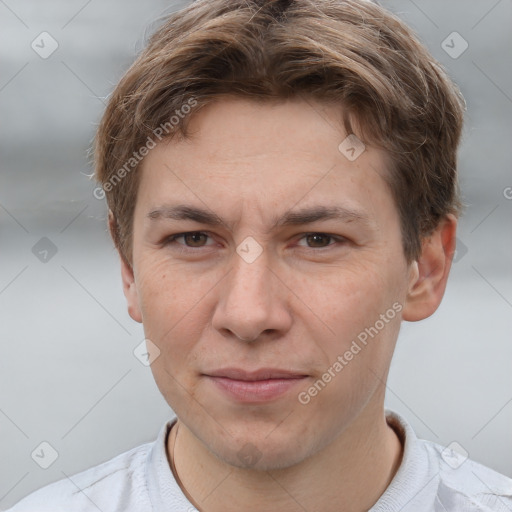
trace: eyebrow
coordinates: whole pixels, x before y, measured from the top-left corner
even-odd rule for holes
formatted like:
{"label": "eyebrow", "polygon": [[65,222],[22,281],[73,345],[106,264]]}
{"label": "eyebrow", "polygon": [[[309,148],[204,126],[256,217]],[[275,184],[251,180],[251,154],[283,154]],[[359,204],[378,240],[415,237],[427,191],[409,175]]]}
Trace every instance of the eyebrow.
{"label": "eyebrow", "polygon": [[[294,211],[290,210],[284,213],[282,216],[273,218],[273,223],[270,231],[279,227],[309,224],[315,222],[334,219],[346,222],[355,222],[370,225],[370,218],[363,212],[340,206],[327,206],[319,205]],[[157,208],[149,212],[146,216],[151,220],[169,219],[178,220],[189,220],[211,226],[228,225],[223,219],[213,212],[205,209],[187,205],[166,205]]]}

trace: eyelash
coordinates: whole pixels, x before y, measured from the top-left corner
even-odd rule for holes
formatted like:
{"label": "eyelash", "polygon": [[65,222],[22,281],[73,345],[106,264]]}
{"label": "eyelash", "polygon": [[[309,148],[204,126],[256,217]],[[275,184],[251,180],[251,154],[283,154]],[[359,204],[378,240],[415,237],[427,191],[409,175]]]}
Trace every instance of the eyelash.
{"label": "eyelash", "polygon": [[[207,236],[211,239],[207,232],[199,231],[194,231],[190,232],[185,232],[172,235],[165,239],[163,243],[164,246],[168,246],[174,244],[178,238],[182,238],[188,235],[202,234]],[[300,240],[313,235],[320,235],[328,238],[340,244],[347,242],[347,239],[343,237],[321,232],[309,232],[304,234],[298,239]],[[209,246],[208,245],[197,247],[190,247],[184,244],[177,244],[181,246],[180,252],[197,252],[197,250],[202,249]],[[314,248],[316,247],[304,247],[308,250],[311,250],[317,252],[325,250],[336,245],[336,243],[331,243],[324,247]]]}

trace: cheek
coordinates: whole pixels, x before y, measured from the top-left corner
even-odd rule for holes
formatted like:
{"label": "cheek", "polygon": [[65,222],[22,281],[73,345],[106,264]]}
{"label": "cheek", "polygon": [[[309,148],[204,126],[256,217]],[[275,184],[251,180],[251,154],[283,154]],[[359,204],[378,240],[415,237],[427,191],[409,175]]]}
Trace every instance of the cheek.
{"label": "cheek", "polygon": [[[345,327],[342,331],[346,333],[346,329],[364,328],[367,323],[380,313],[383,306],[386,302],[388,291],[385,287],[387,283],[385,278],[375,265],[369,264],[359,264],[350,268],[341,269],[331,275],[327,286],[322,287],[323,296],[318,296],[319,301],[323,304],[322,308],[326,317],[333,326]],[[350,335],[357,334],[351,330]]]}
{"label": "cheek", "polygon": [[141,310],[146,337],[152,340],[167,354],[171,352],[175,361],[181,353],[188,353],[197,340],[201,337],[202,332],[208,324],[208,313],[209,301],[219,277],[211,273],[193,274],[180,265],[171,265],[163,257],[153,261],[147,257],[137,276],[137,285]]}
{"label": "cheek", "polygon": [[157,386],[173,410],[182,410],[196,393],[195,388],[197,383],[191,370],[196,367],[195,347],[202,336],[204,326],[208,325],[205,307],[207,303],[207,291],[212,288],[208,279],[200,279],[190,276],[182,269],[176,267],[170,268],[168,261],[155,261],[150,263],[147,257],[145,267],[140,269],[137,283],[142,314],[145,336],[158,346],[160,354],[150,366]]}
{"label": "cheek", "polygon": [[333,365],[340,355],[343,359],[343,370],[344,378],[357,379],[369,377],[367,369],[371,368],[380,375],[389,363],[394,347],[400,324],[401,292],[398,276],[393,276],[393,273],[383,274],[380,266],[367,265],[356,270],[341,272],[330,282],[329,291],[323,298],[323,318],[326,324],[330,326],[334,334],[325,339],[323,348],[329,359],[329,365]]}
{"label": "cheek", "polygon": [[190,278],[178,267],[173,266],[161,259],[152,262],[149,256],[140,268],[136,278],[143,316],[149,320],[170,322],[183,314],[192,307],[194,300],[201,292],[201,283],[196,279]]}

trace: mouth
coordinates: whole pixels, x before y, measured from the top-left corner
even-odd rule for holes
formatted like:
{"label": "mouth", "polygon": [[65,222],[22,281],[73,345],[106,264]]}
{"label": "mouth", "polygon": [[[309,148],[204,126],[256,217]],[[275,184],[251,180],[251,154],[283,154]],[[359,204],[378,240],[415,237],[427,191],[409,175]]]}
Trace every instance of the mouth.
{"label": "mouth", "polygon": [[227,368],[203,374],[216,388],[229,398],[238,402],[247,403],[259,403],[271,401],[281,397],[289,392],[309,377],[304,373],[279,369],[265,368],[253,371],[249,371],[236,368]]}

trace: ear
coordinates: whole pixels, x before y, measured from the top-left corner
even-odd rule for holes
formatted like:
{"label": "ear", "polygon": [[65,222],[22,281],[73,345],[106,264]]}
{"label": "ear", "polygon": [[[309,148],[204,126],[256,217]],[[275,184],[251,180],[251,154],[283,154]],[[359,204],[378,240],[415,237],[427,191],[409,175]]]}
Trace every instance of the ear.
{"label": "ear", "polygon": [[422,252],[418,260],[412,263],[409,287],[402,315],[403,319],[409,321],[416,321],[424,319],[432,315],[437,309],[443,298],[452,261],[455,252],[457,220],[454,215],[448,214],[439,224],[433,233],[422,242]]}
{"label": "ear", "polygon": [[[142,323],[142,316],[139,304],[138,294],[132,266],[128,263],[117,247],[119,255],[120,257],[122,282],[123,286],[123,291],[127,301],[128,311],[131,318],[137,322]],[[109,210],[109,229],[112,237],[117,246],[116,225],[116,220],[112,212]]]}

